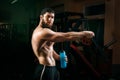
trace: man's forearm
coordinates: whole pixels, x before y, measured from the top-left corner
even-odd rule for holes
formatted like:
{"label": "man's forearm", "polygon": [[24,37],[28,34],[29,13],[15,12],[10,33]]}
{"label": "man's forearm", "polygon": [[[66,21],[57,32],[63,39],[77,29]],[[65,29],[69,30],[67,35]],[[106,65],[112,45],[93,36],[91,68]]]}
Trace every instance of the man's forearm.
{"label": "man's forearm", "polygon": [[67,33],[66,38],[68,38],[70,40],[78,40],[84,37],[85,36],[84,32],[67,32],[66,35]]}

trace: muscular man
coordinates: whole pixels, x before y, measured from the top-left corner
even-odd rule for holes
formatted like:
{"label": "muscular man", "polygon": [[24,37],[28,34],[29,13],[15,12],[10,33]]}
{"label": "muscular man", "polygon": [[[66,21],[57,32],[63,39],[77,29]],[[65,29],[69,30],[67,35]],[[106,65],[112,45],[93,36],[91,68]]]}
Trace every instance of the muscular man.
{"label": "muscular man", "polygon": [[55,60],[59,60],[60,58],[58,54],[57,54],[53,48],[54,43],[56,42],[71,41],[78,40],[84,37],[91,38],[95,35],[94,34],[92,31],[88,31],[74,32],[56,32],[51,29],[53,25],[55,14],[55,13],[52,9],[48,8],[46,8],[42,10],[40,16],[40,21],[38,25],[34,31],[33,30],[32,41],[31,39],[32,46],[34,53],[37,58],[39,63],[39,67],[36,72],[36,80],[59,80],[59,74],[56,68],[55,67],[56,65]]}

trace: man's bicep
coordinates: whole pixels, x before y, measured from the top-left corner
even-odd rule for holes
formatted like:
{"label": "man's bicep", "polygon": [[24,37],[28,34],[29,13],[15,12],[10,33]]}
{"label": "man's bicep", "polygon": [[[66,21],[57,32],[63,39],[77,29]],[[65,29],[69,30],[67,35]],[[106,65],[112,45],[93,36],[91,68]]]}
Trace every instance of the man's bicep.
{"label": "man's bicep", "polygon": [[54,41],[55,33],[55,32],[49,30],[45,30],[42,35],[42,39],[50,41]]}
{"label": "man's bicep", "polygon": [[51,31],[46,31],[43,35],[43,39],[50,41],[56,42],[60,42],[64,41],[65,37],[64,38],[64,33],[57,32]]}

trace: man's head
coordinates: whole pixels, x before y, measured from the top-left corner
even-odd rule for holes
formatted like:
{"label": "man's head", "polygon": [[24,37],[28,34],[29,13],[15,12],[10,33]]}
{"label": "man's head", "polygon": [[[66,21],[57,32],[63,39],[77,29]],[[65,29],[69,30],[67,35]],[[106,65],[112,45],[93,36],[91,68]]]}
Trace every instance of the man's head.
{"label": "man's head", "polygon": [[45,8],[41,11],[41,15],[43,15],[47,12],[50,13],[54,13],[56,12],[52,9],[50,8]]}
{"label": "man's head", "polygon": [[43,28],[51,28],[53,24],[54,20],[55,13],[54,10],[53,10],[50,8],[44,8],[41,12],[40,18],[42,25]]}

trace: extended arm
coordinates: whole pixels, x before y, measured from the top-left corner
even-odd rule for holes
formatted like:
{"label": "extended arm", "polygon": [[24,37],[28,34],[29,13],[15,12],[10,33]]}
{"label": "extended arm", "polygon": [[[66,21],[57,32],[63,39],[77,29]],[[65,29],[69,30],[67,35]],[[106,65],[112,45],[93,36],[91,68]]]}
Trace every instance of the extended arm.
{"label": "extended arm", "polygon": [[91,38],[95,35],[94,34],[92,31],[88,31],[74,32],[64,32],[66,33],[60,32],[55,32],[49,29],[45,29],[41,31],[43,32],[40,34],[42,37],[42,39],[49,41],[57,42],[70,41],[78,40],[84,37]]}

